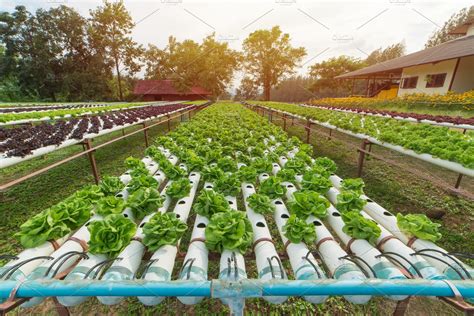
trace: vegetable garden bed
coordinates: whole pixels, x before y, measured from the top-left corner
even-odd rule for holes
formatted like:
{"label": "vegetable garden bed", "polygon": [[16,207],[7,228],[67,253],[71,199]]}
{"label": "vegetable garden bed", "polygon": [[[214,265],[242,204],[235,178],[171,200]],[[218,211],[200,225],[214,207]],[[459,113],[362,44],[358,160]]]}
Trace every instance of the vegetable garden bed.
{"label": "vegetable garden bed", "polygon": [[[97,186],[89,186],[32,218],[22,226],[18,236],[27,249],[19,254],[0,270],[0,297],[6,298],[16,286],[14,295],[21,298],[9,300],[1,306],[8,309],[20,303],[24,307],[37,305],[47,296],[58,296],[61,304],[71,306],[81,303],[89,296],[97,296],[101,303],[109,305],[116,304],[126,296],[137,296],[144,305],[157,305],[166,296],[176,296],[185,304],[195,304],[208,296],[219,298],[236,313],[241,313],[246,297],[262,297],[271,303],[283,303],[288,296],[302,296],[310,303],[322,303],[331,295],[342,295],[350,302],[365,304],[373,295],[383,295],[400,302],[410,294],[453,297],[458,292],[467,299],[474,297],[474,285],[471,281],[474,270],[434,244],[440,237],[436,225],[421,215],[395,216],[363,194],[364,183],[359,179],[342,179],[336,176],[337,166],[328,158],[312,158],[313,149],[296,138],[289,138],[279,127],[266,123],[265,119],[236,104],[220,104],[201,111],[191,122],[181,125],[177,130],[157,139],[146,151],[143,159],[128,158],[125,163],[128,170],[119,178],[107,177]],[[196,213],[191,240],[182,266],[178,267],[175,262],[183,233],[188,229],[187,219],[191,211]],[[255,255],[259,280],[247,279],[245,252]],[[219,279],[209,280],[209,252],[220,254]],[[268,228],[268,221],[275,221],[280,237],[272,236]],[[284,244],[286,254],[277,252],[274,246],[279,238]],[[180,269],[177,280],[170,280],[173,268]],[[289,257],[289,269],[281,261]],[[145,256],[145,249],[151,253],[150,257]],[[27,281],[16,282],[25,276]],[[239,207],[241,197],[245,204]],[[326,226],[331,226],[334,236]]]}

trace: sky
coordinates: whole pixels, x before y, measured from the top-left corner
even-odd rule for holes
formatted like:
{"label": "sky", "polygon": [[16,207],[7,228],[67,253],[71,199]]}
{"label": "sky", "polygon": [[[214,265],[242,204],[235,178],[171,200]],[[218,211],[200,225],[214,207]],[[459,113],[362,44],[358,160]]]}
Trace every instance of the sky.
{"label": "sky", "polygon": [[[247,0],[206,1],[186,0],[159,0],[135,1],[129,0],[124,2],[136,24],[132,34],[134,40],[143,45],[153,44],[161,48],[165,47],[169,36],[174,35],[178,40],[191,39],[199,42],[209,34],[215,33],[218,40],[228,42],[230,47],[239,50],[244,39],[252,32],[258,29],[268,29],[278,24],[284,32],[290,34],[293,46],[302,46],[306,48],[307,54],[297,72],[303,75],[308,73],[309,65],[343,54],[364,59],[373,50],[403,41],[406,46],[406,52],[410,53],[423,49],[424,45],[432,33],[441,27],[450,16],[463,8],[473,5],[473,1],[457,0],[404,0],[328,1],[274,0],[251,1]],[[101,4],[101,0],[63,0],[17,1],[0,0],[0,11],[12,11],[16,5],[25,5],[30,12],[40,8],[47,8],[63,4],[73,7],[83,15],[88,16],[90,10]],[[237,72],[231,90],[235,89],[243,74]]]}

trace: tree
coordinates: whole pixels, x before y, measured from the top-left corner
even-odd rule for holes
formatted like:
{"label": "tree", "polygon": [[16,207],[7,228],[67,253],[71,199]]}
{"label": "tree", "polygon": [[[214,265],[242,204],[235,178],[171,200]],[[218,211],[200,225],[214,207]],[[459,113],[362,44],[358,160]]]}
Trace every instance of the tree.
{"label": "tree", "polygon": [[241,80],[239,88],[236,90],[236,94],[234,98],[236,100],[254,100],[258,98],[260,94],[260,90],[258,86],[256,85],[255,81],[249,78],[249,77],[245,77]]}
{"label": "tree", "polygon": [[376,49],[377,50],[372,51],[366,59],[365,62],[367,65],[371,65],[386,61],[392,59],[403,56],[405,53],[405,48],[406,50],[405,43],[401,42],[396,44],[391,45],[384,49],[380,48]]}
{"label": "tree", "polygon": [[288,102],[301,102],[306,101],[314,97],[314,94],[310,90],[315,80],[309,77],[298,76],[294,76],[287,79],[282,80],[279,85],[272,89],[271,93],[272,97],[271,99],[275,101]]}
{"label": "tree", "polygon": [[336,76],[362,68],[366,65],[364,61],[350,56],[341,55],[341,56],[332,58],[315,64],[310,67],[310,75],[315,81],[311,89],[314,92],[320,96],[340,96],[348,92],[350,83],[348,82],[335,79]]}
{"label": "tree", "polygon": [[256,86],[263,87],[264,99],[269,101],[271,88],[277,85],[285,77],[294,73],[294,69],[301,60],[307,54],[304,47],[293,48],[290,43],[290,37],[288,33],[283,33],[277,25],[270,30],[258,30],[252,33],[243,42],[244,60],[243,65],[249,79],[253,81]]}
{"label": "tree", "polygon": [[474,19],[474,5],[468,8],[464,8],[457,13],[453,14],[448,21],[444,23],[444,24],[440,29],[435,31],[428,40],[426,44],[425,43],[425,48],[429,48],[454,39],[460,36],[458,35],[454,35],[448,34],[453,30],[464,23],[469,19]]}
{"label": "tree", "polygon": [[122,81],[121,74],[122,70],[126,71],[129,75],[132,75],[140,70],[140,65],[137,61],[141,56],[143,51],[142,46],[133,41],[130,34],[134,26],[131,16],[125,7],[123,1],[109,2],[105,0],[102,6],[90,11],[91,16],[89,31],[93,48],[103,57],[107,64],[114,66],[119,92],[120,100],[123,100]]}
{"label": "tree", "polygon": [[[0,31],[0,41],[4,44],[5,50],[4,57],[0,61],[0,80],[6,78],[17,85],[21,100],[30,99],[55,100],[84,100],[103,99],[109,97],[109,91],[106,84],[107,78],[112,75],[106,68],[100,55],[94,53],[90,47],[90,43],[87,33],[87,20],[71,7],[61,6],[47,10],[39,9],[34,15],[28,12],[24,6],[16,6],[14,13],[0,13],[0,21],[3,22]],[[8,90],[12,88],[10,83]]]}
{"label": "tree", "polygon": [[164,49],[160,49],[151,44],[145,54],[146,66],[146,77],[150,79],[173,79],[175,85],[178,90],[184,92],[188,91],[193,85],[199,85],[210,91],[215,98],[225,92],[225,88],[232,79],[234,73],[240,61],[240,54],[229,48],[227,43],[222,43],[215,40],[215,35],[213,33],[205,38],[201,44],[191,40],[185,40],[182,42],[177,42],[175,37],[170,37],[167,45]]}

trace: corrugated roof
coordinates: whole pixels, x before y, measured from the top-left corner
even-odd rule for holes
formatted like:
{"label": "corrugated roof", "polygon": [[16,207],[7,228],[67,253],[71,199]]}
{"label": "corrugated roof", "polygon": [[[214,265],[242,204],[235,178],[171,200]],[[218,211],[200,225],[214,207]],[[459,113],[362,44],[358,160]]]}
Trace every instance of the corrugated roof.
{"label": "corrugated roof", "polygon": [[387,61],[367,67],[335,77],[339,79],[344,78],[364,77],[368,75],[379,73],[386,73],[395,72],[400,69],[412,66],[437,62],[467,56],[474,55],[474,35],[457,39],[420,51]]}
{"label": "corrugated roof", "polygon": [[134,94],[137,95],[199,95],[210,95],[211,93],[205,89],[199,86],[192,86],[189,90],[184,92],[180,92],[174,87],[173,80],[166,79],[168,80],[138,80],[134,88]]}

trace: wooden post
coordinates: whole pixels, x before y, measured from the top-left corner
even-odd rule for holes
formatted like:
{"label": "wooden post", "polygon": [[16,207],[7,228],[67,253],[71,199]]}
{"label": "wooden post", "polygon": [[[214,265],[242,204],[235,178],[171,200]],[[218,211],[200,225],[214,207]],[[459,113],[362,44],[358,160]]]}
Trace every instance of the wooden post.
{"label": "wooden post", "polygon": [[307,131],[306,139],[306,143],[309,143],[310,139],[311,127],[311,123],[309,119],[307,121],[306,133]]}
{"label": "wooden post", "polygon": [[463,177],[463,174],[459,174],[456,182],[455,187],[457,189],[460,187],[461,181]]}
{"label": "wooden post", "polygon": [[397,304],[393,313],[393,316],[401,316],[405,315],[410,299],[410,296],[405,299],[397,302]]}
{"label": "wooden post", "polygon": [[[90,162],[91,166],[95,181],[96,184],[99,184],[100,178],[99,172],[97,166],[95,158],[94,151],[92,151],[88,153],[88,155]],[[85,139],[84,142],[86,149],[88,150],[92,149],[92,147],[90,139]]]}
{"label": "wooden post", "polygon": [[148,149],[149,146],[148,135],[148,129],[146,127],[146,122],[143,122],[144,134],[145,141],[145,145]]}
{"label": "wooden post", "polygon": [[358,151],[359,151],[358,166],[358,177],[361,177],[362,175],[363,165],[365,157],[365,151],[368,144],[370,144],[371,143],[367,140],[365,138],[362,142],[361,147]]}

